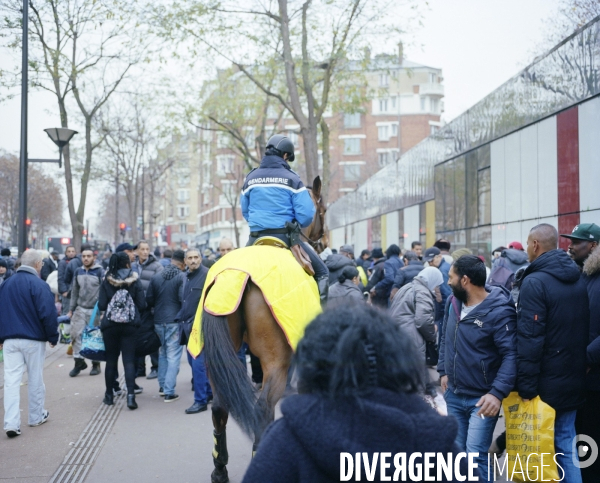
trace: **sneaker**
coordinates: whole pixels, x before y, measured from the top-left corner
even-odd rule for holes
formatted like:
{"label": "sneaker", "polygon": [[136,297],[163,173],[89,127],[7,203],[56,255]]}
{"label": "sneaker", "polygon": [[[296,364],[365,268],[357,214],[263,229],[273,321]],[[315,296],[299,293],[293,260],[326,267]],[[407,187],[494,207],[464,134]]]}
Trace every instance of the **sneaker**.
{"label": "sneaker", "polygon": [[159,389],[159,395],[161,396],[165,396],[164,390],[161,386]]}
{"label": "sneaker", "polygon": [[143,388],[135,384],[134,387],[134,394],[141,394],[143,392]]}
{"label": "sneaker", "polygon": [[164,402],[169,403],[169,402],[173,402],[179,399],[179,395],[175,394],[171,394],[173,395],[165,395],[164,398]]}
{"label": "sneaker", "polygon": [[148,376],[145,378],[150,379],[156,379],[158,376],[157,370],[153,369],[152,369]]}
{"label": "sneaker", "polygon": [[48,421],[49,415],[49,411],[45,410],[42,418],[39,422],[34,424],[30,424],[29,426],[34,427],[39,426],[43,424]]}
{"label": "sneaker", "polygon": [[6,430],[6,434],[9,438],[13,438],[20,435],[21,433],[20,429],[8,429],[10,430]]}

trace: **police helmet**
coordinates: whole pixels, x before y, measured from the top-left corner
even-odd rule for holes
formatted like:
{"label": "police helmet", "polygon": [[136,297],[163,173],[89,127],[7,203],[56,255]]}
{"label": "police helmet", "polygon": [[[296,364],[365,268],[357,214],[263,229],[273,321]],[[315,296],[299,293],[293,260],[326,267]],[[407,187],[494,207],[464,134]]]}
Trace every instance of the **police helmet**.
{"label": "police helmet", "polygon": [[278,134],[271,137],[267,143],[266,150],[267,154],[274,154],[283,157],[284,152],[288,154],[287,161],[294,161],[295,157],[294,152],[294,146],[291,140],[287,137],[280,134]]}

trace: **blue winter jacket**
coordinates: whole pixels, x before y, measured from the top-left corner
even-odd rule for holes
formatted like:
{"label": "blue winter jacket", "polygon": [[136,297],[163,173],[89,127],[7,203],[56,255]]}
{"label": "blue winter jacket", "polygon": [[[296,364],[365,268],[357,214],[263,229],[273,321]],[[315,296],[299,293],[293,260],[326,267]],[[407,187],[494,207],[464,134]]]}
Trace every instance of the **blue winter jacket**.
{"label": "blue winter jacket", "polygon": [[57,312],[54,303],[54,297],[48,284],[41,280],[33,267],[23,266],[18,269],[16,273],[0,285],[0,344],[9,339],[25,339],[48,342],[55,345],[58,340],[58,331]]}
{"label": "blue winter jacket", "polygon": [[589,338],[590,310],[586,284],[577,265],[564,251],[556,249],[542,254],[526,268],[521,284],[518,301],[517,345],[518,359],[517,391],[522,398],[531,399],[539,395],[542,400],[557,411],[569,411],[577,409],[584,403],[586,378],[586,354]]}
{"label": "blue winter jacket", "polygon": [[489,294],[480,305],[472,310],[463,320],[459,319],[463,304],[451,295],[446,305],[439,352],[439,359],[437,367],[440,376],[448,375],[448,388],[455,393],[475,397],[490,393],[501,400],[509,394],[515,384],[517,372],[516,361],[516,311],[510,292],[502,287],[485,286]]}
{"label": "blue winter jacket", "polygon": [[385,261],[384,266],[384,278],[374,287],[378,297],[381,296],[387,300],[390,296],[396,275],[399,269],[404,266],[403,262],[396,255],[392,255]]}
{"label": "blue winter jacket", "polygon": [[295,220],[303,227],[310,225],[315,213],[315,208],[310,195],[297,174],[291,170],[289,166],[282,158],[272,155],[268,155],[263,158],[259,168],[252,170],[247,176],[242,189],[241,205],[244,218],[248,221],[251,232],[255,232],[270,229],[284,228],[286,223]]}

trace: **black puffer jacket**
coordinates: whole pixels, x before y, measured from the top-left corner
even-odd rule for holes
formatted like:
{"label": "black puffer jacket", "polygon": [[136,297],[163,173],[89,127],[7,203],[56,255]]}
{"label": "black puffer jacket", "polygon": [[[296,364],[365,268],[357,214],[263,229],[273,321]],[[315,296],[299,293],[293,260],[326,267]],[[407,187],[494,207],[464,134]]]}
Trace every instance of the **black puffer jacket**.
{"label": "black puffer jacket", "polygon": [[600,391],[600,249],[596,248],[588,258],[584,264],[583,270],[584,274],[584,280],[586,281],[590,307],[590,311],[589,344],[587,348],[587,363],[590,370],[587,375],[587,389],[594,391]]}
{"label": "black puffer jacket", "polygon": [[153,276],[157,273],[161,272],[164,268],[152,253],[150,253],[148,258],[144,263],[140,263],[139,260],[133,263],[131,267],[133,271],[137,272],[145,293],[147,291],[151,280]]}
{"label": "black puffer jacket", "polygon": [[575,262],[562,250],[553,250],[543,254],[527,267],[521,285],[517,309],[517,366],[518,370],[517,389],[521,398],[530,399],[538,396],[557,411],[572,411],[583,405],[586,375],[586,353],[589,337],[589,305],[586,285]]}
{"label": "black puffer jacket", "polygon": [[[383,258],[376,261],[373,266],[372,270],[372,274],[366,287],[364,291],[370,292],[372,288],[376,286],[384,277],[384,267],[386,259]],[[376,293],[375,297],[372,297],[372,303],[378,306],[383,307],[387,307],[388,303],[387,296],[382,293]]]}
{"label": "black puffer jacket", "polygon": [[148,307],[154,307],[154,324],[168,324],[176,322],[176,317],[181,308],[182,298],[182,289],[184,277],[184,273],[174,265],[169,265],[162,271],[154,275],[146,292],[146,300]]}
{"label": "black puffer jacket", "polygon": [[[119,269],[117,277],[113,277],[111,274],[107,274],[100,287],[98,303],[98,309],[102,312],[106,312],[109,303],[117,291],[123,288],[127,289],[132,298],[136,308],[135,320],[133,321],[133,325],[140,326],[141,322],[140,312],[146,308],[146,302],[142,285],[138,277],[137,273],[129,269]],[[114,325],[124,325],[108,321],[105,313],[101,322],[101,329],[103,330]]]}
{"label": "black puffer jacket", "polygon": [[67,258],[65,257],[59,262],[58,267],[58,274],[57,278],[58,282],[58,290],[61,295],[66,292],[70,292],[70,284],[67,284],[65,280],[66,271],[69,264],[74,258]]}

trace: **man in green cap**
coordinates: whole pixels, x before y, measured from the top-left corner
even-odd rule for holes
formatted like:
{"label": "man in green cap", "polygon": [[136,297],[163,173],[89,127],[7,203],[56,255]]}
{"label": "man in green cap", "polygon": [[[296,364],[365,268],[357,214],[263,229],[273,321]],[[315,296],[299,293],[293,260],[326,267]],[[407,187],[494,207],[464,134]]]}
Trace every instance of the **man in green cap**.
{"label": "man in green cap", "polygon": [[561,237],[569,238],[571,242],[568,248],[568,252],[572,259],[576,262],[580,269],[582,269],[585,261],[600,242],[600,227],[593,223],[581,223],[583,224],[576,225],[571,234],[562,234]]}
{"label": "man in green cap", "polygon": [[[600,414],[597,409],[600,405],[600,249],[597,249],[600,238],[600,226],[592,224],[579,224],[573,230],[572,234],[562,236],[570,239],[569,254],[582,270],[588,293],[590,314],[589,339],[586,352],[587,371],[586,378],[586,401],[584,406],[578,409],[575,423],[577,434],[584,435],[596,441],[600,441]],[[600,462],[596,461],[589,465],[581,468],[582,479],[583,483],[600,482]]]}

